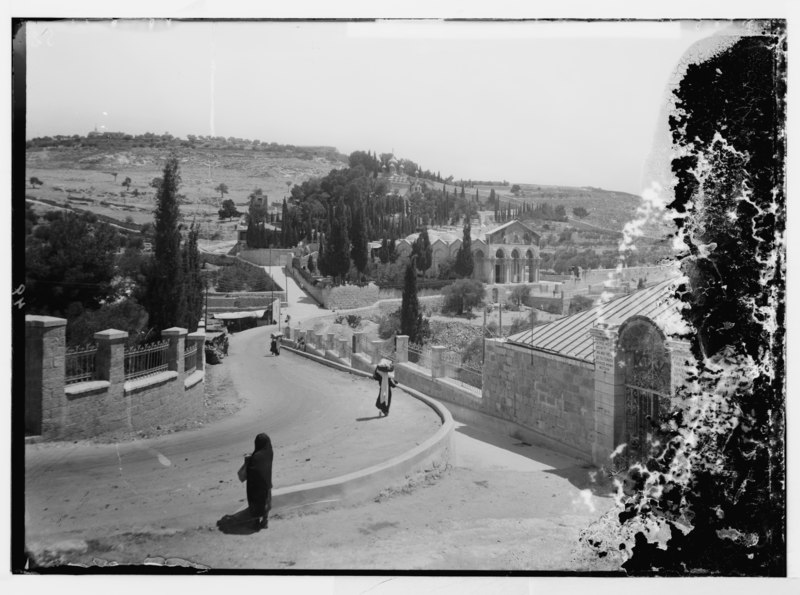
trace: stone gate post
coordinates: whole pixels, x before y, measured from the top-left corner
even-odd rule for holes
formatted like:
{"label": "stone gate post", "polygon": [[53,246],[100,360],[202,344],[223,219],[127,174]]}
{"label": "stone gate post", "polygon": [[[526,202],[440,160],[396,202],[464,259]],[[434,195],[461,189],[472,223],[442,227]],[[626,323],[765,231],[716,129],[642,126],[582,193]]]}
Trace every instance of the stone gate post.
{"label": "stone gate post", "polygon": [[618,327],[613,327],[597,325],[589,331],[594,341],[595,365],[594,415],[595,419],[595,427],[593,445],[593,462],[598,466],[610,467],[612,463],[609,458],[623,435],[625,420],[624,385],[622,374],[617,373],[616,357],[617,353]]}

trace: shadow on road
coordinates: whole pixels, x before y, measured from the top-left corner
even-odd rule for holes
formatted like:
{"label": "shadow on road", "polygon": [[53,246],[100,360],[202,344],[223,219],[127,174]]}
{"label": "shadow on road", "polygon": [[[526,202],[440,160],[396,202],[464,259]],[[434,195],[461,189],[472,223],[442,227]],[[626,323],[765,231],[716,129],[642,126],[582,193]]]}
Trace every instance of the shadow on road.
{"label": "shadow on road", "polygon": [[221,532],[226,534],[241,535],[249,535],[259,531],[258,524],[258,518],[251,516],[248,509],[246,508],[231,515],[225,515],[217,521],[217,526]]}
{"label": "shadow on road", "polygon": [[603,476],[596,467],[563,454],[558,453],[545,447],[530,444],[512,436],[491,433],[466,425],[456,426],[456,431],[472,438],[532,460],[551,468],[544,471],[566,479],[579,489],[590,489],[593,494],[600,496],[612,495],[615,489],[612,483]]}
{"label": "shadow on road", "polygon": [[380,414],[372,417],[366,417],[356,418],[356,421],[360,422],[378,419],[384,418]]}

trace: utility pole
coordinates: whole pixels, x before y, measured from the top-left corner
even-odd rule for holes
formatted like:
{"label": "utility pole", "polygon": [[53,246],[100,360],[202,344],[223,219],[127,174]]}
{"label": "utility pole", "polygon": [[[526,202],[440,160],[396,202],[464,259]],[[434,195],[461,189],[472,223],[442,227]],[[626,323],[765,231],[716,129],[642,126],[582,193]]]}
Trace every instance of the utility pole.
{"label": "utility pole", "polygon": [[205,279],[205,307],[204,312],[205,316],[204,321],[204,331],[207,332],[208,309],[208,286],[209,284],[207,276]]}
{"label": "utility pole", "polygon": [[485,362],[485,352],[486,330],[486,322],[487,312],[486,307],[484,307],[483,312],[483,343],[482,358],[482,362]]}
{"label": "utility pole", "polygon": [[499,301],[498,305],[499,317],[499,336],[501,337],[503,336],[502,319],[502,301]]}

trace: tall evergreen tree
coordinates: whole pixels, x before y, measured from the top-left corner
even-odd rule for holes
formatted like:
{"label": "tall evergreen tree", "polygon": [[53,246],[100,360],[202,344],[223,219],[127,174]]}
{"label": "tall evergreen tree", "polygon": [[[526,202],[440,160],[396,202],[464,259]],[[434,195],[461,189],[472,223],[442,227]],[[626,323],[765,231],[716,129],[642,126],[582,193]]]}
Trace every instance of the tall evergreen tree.
{"label": "tall evergreen tree", "polygon": [[455,270],[457,275],[463,278],[468,278],[472,275],[474,267],[473,255],[471,251],[471,227],[470,218],[466,217],[464,226],[462,243],[457,253],[455,263]]}
{"label": "tall evergreen tree", "polygon": [[416,257],[416,265],[419,271],[424,274],[431,266],[432,262],[432,249],[427,230],[425,227],[419,234],[412,247],[412,255]]}
{"label": "tall evergreen tree", "polygon": [[347,217],[343,201],[340,199],[334,212],[334,217],[331,223],[331,233],[327,248],[327,262],[331,275],[338,280],[343,280],[350,269],[350,245],[347,227]]}
{"label": "tall evergreen tree", "polygon": [[148,312],[151,326],[159,333],[163,330],[180,324],[185,320],[184,301],[183,267],[181,248],[181,235],[179,229],[179,211],[177,194],[181,181],[178,158],[173,155],[168,158],[163,170],[162,182],[158,188],[156,198],[154,251],[149,271],[144,305]]}
{"label": "tall evergreen tree", "polygon": [[328,263],[329,262],[326,245],[327,240],[324,234],[320,233],[319,232],[318,237],[319,246],[318,250],[317,267],[321,275],[326,277],[331,275],[331,270]]}
{"label": "tall evergreen tree", "polygon": [[364,221],[364,211],[363,206],[359,203],[355,208],[352,220],[351,229],[351,241],[352,243],[350,255],[355,266],[359,273],[364,273],[368,262],[368,245]]}
{"label": "tall evergreen tree", "polygon": [[406,268],[404,280],[404,285],[401,304],[401,312],[400,329],[401,333],[408,336],[410,342],[418,342],[421,323],[421,316],[419,302],[417,293],[416,272],[416,257],[412,256],[411,260]]}
{"label": "tall evergreen tree", "polygon": [[189,332],[195,332],[203,312],[203,294],[204,286],[201,274],[201,260],[198,248],[199,227],[193,223],[188,233],[183,249],[184,298],[185,302],[184,319],[180,326],[187,328]]}
{"label": "tall evergreen tree", "polygon": [[381,247],[379,251],[379,257],[382,264],[385,264],[389,262],[389,253],[388,242],[385,236],[382,240]]}

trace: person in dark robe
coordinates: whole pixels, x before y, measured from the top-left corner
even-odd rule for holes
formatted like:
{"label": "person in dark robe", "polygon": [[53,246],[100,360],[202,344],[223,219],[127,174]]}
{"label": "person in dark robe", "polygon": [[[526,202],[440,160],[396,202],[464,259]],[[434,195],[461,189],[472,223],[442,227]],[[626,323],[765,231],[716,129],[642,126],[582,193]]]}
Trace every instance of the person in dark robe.
{"label": "person in dark robe", "polygon": [[252,517],[258,518],[258,528],[268,528],[267,516],[271,506],[273,449],[269,435],[260,432],[255,439],[255,447],[252,455],[248,458],[247,465],[246,489],[249,511]]}
{"label": "person in dark robe", "polygon": [[388,416],[389,411],[391,404],[391,400],[392,394],[391,389],[399,384],[394,380],[394,368],[391,362],[386,359],[382,359],[377,366],[373,375],[374,379],[379,382],[379,393],[375,405],[384,416]]}

